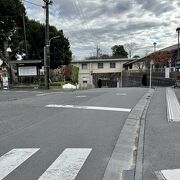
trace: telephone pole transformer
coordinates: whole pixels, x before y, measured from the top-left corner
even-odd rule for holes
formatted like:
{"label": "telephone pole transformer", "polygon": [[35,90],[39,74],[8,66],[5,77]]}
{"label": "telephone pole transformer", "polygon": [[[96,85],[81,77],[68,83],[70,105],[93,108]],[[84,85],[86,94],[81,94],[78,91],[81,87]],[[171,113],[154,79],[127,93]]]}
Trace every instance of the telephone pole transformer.
{"label": "telephone pole transformer", "polygon": [[49,89],[49,77],[50,61],[50,51],[49,36],[49,5],[53,4],[52,3],[52,1],[50,0],[43,0],[45,4],[46,5],[42,8],[45,8],[46,14],[46,19],[45,34],[45,45],[44,52],[45,50],[44,55],[44,72],[45,78],[44,76],[45,80],[45,88],[48,89]]}

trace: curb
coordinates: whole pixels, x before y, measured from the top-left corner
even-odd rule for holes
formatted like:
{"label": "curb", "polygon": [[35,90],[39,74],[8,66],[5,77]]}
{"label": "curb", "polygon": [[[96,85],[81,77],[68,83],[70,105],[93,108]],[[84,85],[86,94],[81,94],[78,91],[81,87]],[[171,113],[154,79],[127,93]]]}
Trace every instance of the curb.
{"label": "curb", "polygon": [[[144,118],[148,107],[152,96],[155,90],[151,89],[139,100],[139,101],[132,110],[125,122],[125,123],[121,132],[118,139],[106,169],[102,180],[134,180],[135,174],[135,170],[141,169],[140,165],[136,165],[136,161],[139,157],[137,154],[137,150],[139,147],[140,138],[139,135],[141,132],[141,127],[140,129],[142,117],[143,118]],[[138,153],[139,155],[139,150]]]}
{"label": "curb", "polygon": [[140,123],[139,135],[138,139],[137,152],[136,160],[135,171],[134,170],[135,175],[134,180],[143,180],[143,162],[144,146],[144,141],[145,125],[145,121],[146,115],[150,102],[151,99],[150,98],[146,105],[144,109]]}

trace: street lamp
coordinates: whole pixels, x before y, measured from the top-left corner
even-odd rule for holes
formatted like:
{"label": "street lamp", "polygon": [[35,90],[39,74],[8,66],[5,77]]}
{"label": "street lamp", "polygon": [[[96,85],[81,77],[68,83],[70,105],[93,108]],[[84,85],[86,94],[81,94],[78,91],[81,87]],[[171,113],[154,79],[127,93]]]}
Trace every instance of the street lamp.
{"label": "street lamp", "polygon": [[[153,87],[152,86],[152,66],[153,62],[151,58],[150,63],[150,83],[149,88]],[[154,49],[154,54],[156,51],[156,47],[157,43],[155,42],[153,43]]]}
{"label": "street lamp", "polygon": [[177,80],[176,73],[176,64],[177,62],[176,61],[179,61],[180,55],[179,42],[180,28],[179,26],[176,30],[176,31],[178,34],[178,54],[176,60],[175,58],[175,87],[176,85],[176,78]]}
{"label": "street lamp", "polygon": [[153,43],[154,47],[154,53],[156,51],[156,47],[157,43],[155,42]]}
{"label": "street lamp", "polygon": [[55,39],[60,38],[60,36],[56,36],[51,38],[50,37],[49,43],[49,47],[51,42],[54,38]]}

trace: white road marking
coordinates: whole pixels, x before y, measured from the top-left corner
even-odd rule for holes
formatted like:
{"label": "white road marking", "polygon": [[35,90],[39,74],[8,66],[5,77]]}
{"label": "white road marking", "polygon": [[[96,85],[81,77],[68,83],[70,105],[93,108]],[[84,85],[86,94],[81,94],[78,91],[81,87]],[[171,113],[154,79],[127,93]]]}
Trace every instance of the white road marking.
{"label": "white road marking", "polygon": [[43,96],[55,94],[60,94],[64,92],[52,92],[50,93],[45,93],[35,95],[37,96]]}
{"label": "white road marking", "polygon": [[81,98],[86,97],[88,96],[83,95],[79,95],[75,97]]}
{"label": "white road marking", "polygon": [[45,107],[54,108],[68,108],[79,109],[94,110],[110,111],[116,111],[125,112],[129,112],[132,110],[127,108],[122,108],[106,107],[90,106],[85,106],[69,105],[62,105],[52,104],[48,104],[50,105],[46,105]]}
{"label": "white road marking", "polygon": [[171,121],[180,121],[180,106],[175,94],[174,90],[170,89],[172,88],[167,88],[166,91],[167,107],[168,120]]}
{"label": "white road marking", "polygon": [[2,92],[10,92],[12,91],[6,90],[2,90]]}
{"label": "white road marking", "polygon": [[21,92],[19,93],[27,92],[29,91],[24,91],[20,90],[22,91],[14,91],[17,92]]}
{"label": "white road marking", "polygon": [[168,170],[163,170],[155,172],[159,180],[180,180],[180,169],[172,169]]}
{"label": "white road marking", "polygon": [[59,156],[47,170],[40,176],[39,180],[74,180],[90,153],[92,149],[71,148],[70,148],[66,149],[65,149],[63,153]]}
{"label": "white road marking", "polygon": [[0,180],[1,180],[6,177],[6,176],[20,165],[35,153],[40,149],[37,148],[27,148],[23,149],[13,149],[4,155],[0,157]]}
{"label": "white road marking", "polygon": [[121,96],[126,96],[128,94],[124,93],[116,93],[116,95]]}

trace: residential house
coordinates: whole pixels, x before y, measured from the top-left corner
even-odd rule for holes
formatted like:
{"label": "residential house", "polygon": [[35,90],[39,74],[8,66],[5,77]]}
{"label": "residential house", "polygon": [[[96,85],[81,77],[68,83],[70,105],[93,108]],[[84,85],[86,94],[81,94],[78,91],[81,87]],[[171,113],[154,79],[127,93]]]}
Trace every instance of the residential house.
{"label": "residential house", "polygon": [[117,58],[119,59],[100,59],[80,60],[76,60],[71,62],[71,64],[79,68],[79,84],[80,86],[85,88],[88,87],[88,88],[93,87],[98,87],[98,82],[100,79],[102,83],[102,87],[115,87],[120,86],[121,82],[121,76],[123,69],[123,64],[133,60],[135,59],[121,58]]}

